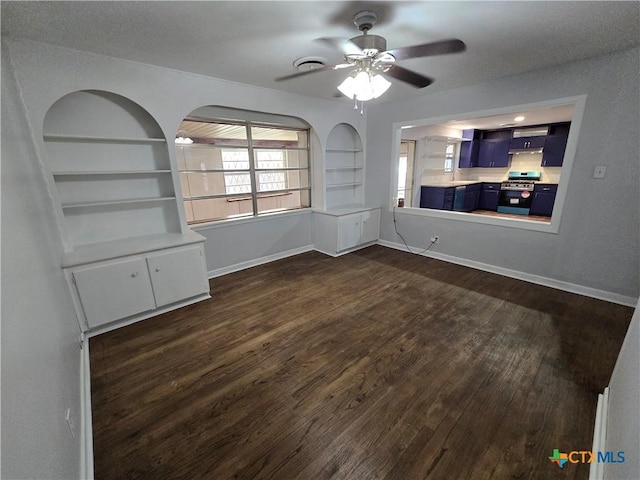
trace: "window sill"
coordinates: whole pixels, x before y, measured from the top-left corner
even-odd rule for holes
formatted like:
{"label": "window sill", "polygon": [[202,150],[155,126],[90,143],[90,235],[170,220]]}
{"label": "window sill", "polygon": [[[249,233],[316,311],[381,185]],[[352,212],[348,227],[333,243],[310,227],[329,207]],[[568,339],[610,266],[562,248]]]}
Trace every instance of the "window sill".
{"label": "window sill", "polygon": [[262,214],[257,216],[245,216],[238,218],[230,218],[204,223],[188,225],[190,229],[197,232],[204,231],[250,223],[262,221],[272,220],[276,217],[294,216],[301,215],[311,214],[312,210],[310,207],[305,207],[299,209],[291,210],[287,210]]}
{"label": "window sill", "polygon": [[528,220],[524,215],[522,219],[516,218],[508,218],[463,212],[410,207],[396,207],[389,210],[397,214],[437,218],[465,222],[534,231],[548,233],[557,234],[559,230],[559,215],[553,215],[548,223],[535,220]]}

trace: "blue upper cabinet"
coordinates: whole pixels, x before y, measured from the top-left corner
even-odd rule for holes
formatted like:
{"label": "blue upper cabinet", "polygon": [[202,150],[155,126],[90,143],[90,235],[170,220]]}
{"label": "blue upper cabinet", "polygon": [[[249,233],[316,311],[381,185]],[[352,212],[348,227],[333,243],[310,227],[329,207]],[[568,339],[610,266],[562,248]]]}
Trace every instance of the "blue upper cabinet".
{"label": "blue upper cabinet", "polygon": [[510,144],[510,149],[532,149],[545,147],[546,136],[533,136],[527,137],[512,138]]}
{"label": "blue upper cabinet", "polygon": [[564,123],[551,126],[550,131],[550,135],[546,137],[546,141],[541,165],[544,167],[562,166],[568,138],[570,125],[569,123]]}
{"label": "blue upper cabinet", "polygon": [[460,145],[459,168],[472,168],[477,166],[478,153],[480,144],[480,132],[476,130],[463,130],[463,140]]}
{"label": "blue upper cabinet", "polygon": [[478,156],[477,166],[486,168],[501,167],[501,168],[508,167],[510,159],[509,155],[510,143],[510,139],[499,139],[497,140],[483,140],[480,144]]}

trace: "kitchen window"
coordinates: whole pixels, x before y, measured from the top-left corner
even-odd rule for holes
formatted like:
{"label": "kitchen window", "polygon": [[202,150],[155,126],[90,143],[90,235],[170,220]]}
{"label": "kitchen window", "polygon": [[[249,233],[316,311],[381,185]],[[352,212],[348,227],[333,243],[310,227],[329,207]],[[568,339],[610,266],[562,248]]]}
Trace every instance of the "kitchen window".
{"label": "kitchen window", "polygon": [[189,225],[234,218],[246,217],[310,207],[309,130],[305,129],[243,121],[233,122],[215,119],[188,118],[181,123],[176,142],[176,152],[186,214]]}

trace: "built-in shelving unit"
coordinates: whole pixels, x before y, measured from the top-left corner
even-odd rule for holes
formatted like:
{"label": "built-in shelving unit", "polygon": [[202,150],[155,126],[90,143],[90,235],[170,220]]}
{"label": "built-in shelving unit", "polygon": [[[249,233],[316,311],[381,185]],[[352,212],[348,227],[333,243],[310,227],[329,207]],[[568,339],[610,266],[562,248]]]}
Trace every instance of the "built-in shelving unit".
{"label": "built-in shelving unit", "polygon": [[329,135],[325,152],[325,207],[329,209],[343,205],[358,204],[363,203],[363,181],[364,171],[362,143],[356,130],[348,124],[339,124],[333,128]]}
{"label": "built-in shelving unit", "polygon": [[51,192],[61,226],[65,248],[61,266],[67,279],[81,328],[91,333],[103,331],[210,297],[204,251],[204,237],[190,230],[182,220],[176,193],[177,177],[172,170],[169,146],[160,127],[148,112],[122,96],[103,91],[78,91],[61,98],[47,112],[42,129],[48,169],[47,178],[54,184]]}
{"label": "built-in shelving unit", "polygon": [[126,98],[106,92],[79,91],[62,98],[51,107],[45,119],[43,138],[65,225],[67,251],[72,251],[79,246],[127,239],[132,237],[181,232],[181,228],[167,142],[159,126],[147,112]]}

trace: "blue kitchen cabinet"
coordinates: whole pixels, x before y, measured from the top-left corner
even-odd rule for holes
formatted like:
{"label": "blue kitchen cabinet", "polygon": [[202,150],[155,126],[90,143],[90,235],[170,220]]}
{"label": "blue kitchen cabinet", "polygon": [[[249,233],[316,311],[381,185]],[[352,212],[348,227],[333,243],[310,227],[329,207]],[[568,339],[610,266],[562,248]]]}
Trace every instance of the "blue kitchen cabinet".
{"label": "blue kitchen cabinet", "polygon": [[480,192],[478,204],[477,209],[484,210],[497,211],[499,200],[501,185],[501,183],[483,183]]}
{"label": "blue kitchen cabinet", "polygon": [[459,168],[473,168],[477,165],[478,152],[481,141],[480,140],[480,132],[476,130],[463,130],[463,134],[462,136],[463,140],[460,145]]}
{"label": "blue kitchen cabinet", "polygon": [[478,209],[478,203],[480,195],[481,187],[481,183],[466,185],[464,188],[464,200],[462,208],[462,211],[469,212]]}
{"label": "blue kitchen cabinet", "polygon": [[455,191],[455,187],[446,187],[422,186],[421,189],[420,208],[428,208],[444,210],[452,210],[454,201]]}
{"label": "blue kitchen cabinet", "polygon": [[546,140],[547,136],[531,136],[529,137],[524,137],[512,138],[510,142],[510,149],[533,149],[545,147]]}
{"label": "blue kitchen cabinet", "polygon": [[558,166],[558,167],[562,166],[569,133],[570,123],[565,123],[563,124],[557,124],[550,127],[551,134],[546,137],[546,141],[541,166],[545,167]]}
{"label": "blue kitchen cabinet", "polygon": [[558,185],[556,184],[535,184],[534,188],[532,201],[529,214],[532,215],[547,216],[551,216],[553,211]]}
{"label": "blue kitchen cabinet", "polygon": [[477,166],[480,167],[490,168],[495,167],[508,167],[510,159],[509,155],[510,139],[502,139],[500,140],[483,140],[480,144],[478,155]]}

